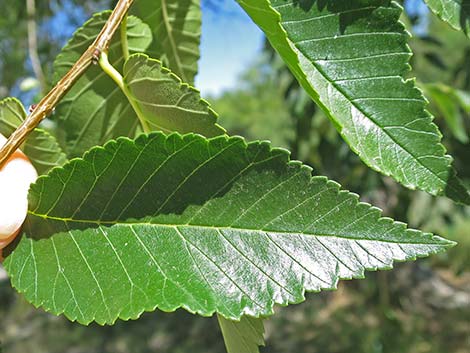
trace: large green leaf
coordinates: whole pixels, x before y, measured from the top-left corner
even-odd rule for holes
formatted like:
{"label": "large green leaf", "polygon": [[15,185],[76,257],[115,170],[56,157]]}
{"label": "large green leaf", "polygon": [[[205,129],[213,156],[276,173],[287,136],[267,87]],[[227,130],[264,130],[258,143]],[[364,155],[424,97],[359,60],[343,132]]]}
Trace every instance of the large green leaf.
{"label": "large green leaf", "polygon": [[411,53],[407,43],[408,34],[399,20],[402,9],[397,3],[387,0],[318,1],[276,0],[239,0],[240,4],[261,28],[304,88],[323,109],[334,123],[342,136],[365,163],[375,170],[391,176],[404,185],[412,189],[419,188],[434,195],[445,194],[459,202],[470,203],[470,194],[458,181],[451,166],[451,157],[446,155],[444,147],[440,142],[441,136],[430,115],[425,109],[426,101],[412,80],[404,80],[403,75],[409,71],[408,61]]}
{"label": "large green leaf", "polygon": [[[78,156],[91,147],[97,145],[102,144],[111,139],[120,136],[135,137],[138,120],[132,108],[118,86],[103,72],[99,66],[93,66],[75,83],[73,87],[56,108],[56,115],[59,126],[65,133],[66,152],[71,156]],[[111,13],[107,11],[95,15],[78,30],[59,55],[54,63],[55,81],[59,80],[70,68],[95,39]],[[131,15],[128,20],[127,33],[130,52],[144,52],[152,40],[151,32],[148,26]],[[111,63],[118,68],[122,68],[124,61],[119,34],[112,41],[109,48],[109,55]]]}
{"label": "large green leaf", "polygon": [[212,137],[223,134],[225,130],[216,124],[217,114],[210,108],[208,103],[200,98],[199,91],[183,82],[169,70],[163,67],[160,61],[151,59],[146,54],[136,54],[131,56],[124,66],[124,82],[142,113],[152,129],[167,132],[174,132],[187,133],[192,132],[199,133],[207,137]]}
{"label": "large green leaf", "polygon": [[201,32],[202,19],[200,5],[200,0],[140,0],[136,2],[135,10],[138,16],[152,28],[154,40],[148,52],[151,56],[162,60],[167,67],[169,68],[185,82],[192,84],[198,70],[199,48]]}
{"label": "large green leaf", "polygon": [[249,317],[244,317],[239,321],[228,320],[218,315],[218,319],[224,338],[225,344],[227,349],[227,353],[259,353],[259,346],[264,346],[264,329],[263,320]]}
{"label": "large green leaf", "polygon": [[466,0],[425,0],[429,8],[441,19],[446,22],[455,29],[463,31],[466,35],[470,37],[470,1]]}
{"label": "large green leaf", "polygon": [[242,138],[222,136],[207,140],[201,136],[156,133],[133,140],[122,138],[91,150],[81,159],[76,159],[38,179],[29,192],[30,209],[23,236],[4,264],[13,285],[32,303],[56,314],[63,313],[69,318],[86,324],[93,320],[101,324],[112,323],[118,318],[129,319],[156,308],[169,312],[181,307],[204,316],[216,312],[229,319],[240,319],[242,315],[261,316],[271,315],[275,304],[297,303],[304,300],[304,292],[335,288],[340,278],[363,278],[365,270],[390,269],[394,260],[404,261],[442,251],[454,244],[441,238],[414,230],[406,229],[406,225],[380,216],[380,210],[358,201],[357,195],[339,189],[339,185],[322,177],[312,177],[310,168],[295,161],[289,162],[288,151],[271,148],[268,142],[254,142],[247,145]]}
{"label": "large green leaf", "polygon": [[[63,165],[67,160],[66,156],[58,144],[55,138],[46,131],[42,129],[36,128],[28,137],[28,138],[21,148],[31,161],[39,174],[45,174],[53,167]],[[0,101],[0,133],[7,137],[11,135],[21,123],[25,120],[27,115],[22,104],[16,98],[8,98]]]}

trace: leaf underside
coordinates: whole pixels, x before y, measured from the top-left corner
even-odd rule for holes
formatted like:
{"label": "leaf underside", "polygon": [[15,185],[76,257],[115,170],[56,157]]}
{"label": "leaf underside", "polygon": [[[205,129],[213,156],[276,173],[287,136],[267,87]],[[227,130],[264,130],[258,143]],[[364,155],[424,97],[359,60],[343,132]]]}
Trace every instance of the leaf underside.
{"label": "leaf underside", "polygon": [[[101,145],[111,139],[121,136],[135,137],[139,121],[132,108],[118,86],[103,72],[99,66],[92,66],[86,72],[75,84],[58,105],[55,114],[59,128],[65,132],[66,153],[71,157],[80,156],[87,150],[96,145]],[[106,11],[95,15],[81,27],[63,49],[54,62],[54,76],[56,82],[67,72],[94,40],[108,19],[110,11]],[[128,42],[130,52],[144,52],[152,40],[150,28],[140,20],[133,16],[129,16],[127,28]],[[110,62],[121,71],[124,59],[119,35],[115,35],[109,47],[109,54]]]}
{"label": "leaf underside", "polygon": [[[39,174],[44,174],[54,167],[63,165],[68,159],[58,144],[54,136],[42,129],[36,128],[31,132],[26,141],[21,148],[22,150],[30,160]],[[16,99],[12,98],[8,98],[0,101],[0,133],[8,138],[26,118],[27,115],[22,104]]]}
{"label": "leaf underside", "polygon": [[274,0],[259,0],[251,1],[237,0],[252,18],[264,31],[273,46],[279,53],[304,88],[323,109],[334,123],[342,136],[365,163],[375,170],[392,177],[407,187],[413,189],[419,188],[434,195],[444,194],[459,202],[470,204],[470,194],[457,179],[451,165],[451,157],[445,154],[445,147],[440,143],[441,135],[430,114],[425,110],[426,102],[420,90],[416,88],[413,80],[404,80],[403,76],[409,71],[410,49],[407,44],[408,34],[399,20],[402,9],[397,3],[388,0],[318,1]]}
{"label": "leaf underside", "polygon": [[466,0],[425,0],[428,6],[434,14],[435,14],[442,20],[448,23],[452,27],[457,30],[460,30],[464,33],[470,38],[470,1]]}
{"label": "leaf underside", "polygon": [[201,99],[199,91],[180,80],[175,74],[163,67],[160,61],[151,59],[146,54],[133,54],[126,62],[124,66],[124,82],[136,103],[139,107],[152,130],[169,133],[173,132],[186,133],[192,132],[201,134],[207,137],[214,137],[225,133],[224,129],[216,124],[217,115],[209,106],[208,102]]}
{"label": "leaf underside", "polygon": [[94,320],[101,324],[111,324],[117,319],[135,319],[144,311],[159,309],[169,312],[181,307],[207,317],[216,312],[228,319],[240,319],[244,314],[255,317],[271,315],[275,304],[285,305],[304,301],[304,292],[335,288],[339,279],[363,278],[364,270],[391,269],[393,260],[404,261],[442,251],[454,244],[428,233],[407,229],[405,225],[380,216],[380,210],[358,201],[357,195],[339,189],[339,185],[322,177],[312,177],[310,168],[289,159],[286,150],[271,148],[268,142],[254,142],[247,145],[242,138],[222,136],[208,140],[200,136],[156,133],[133,140],[122,138],[97,148],[40,178],[30,189],[30,209],[23,235],[15,247],[11,247],[4,264],[13,285],[31,302],[55,314],[64,313],[68,318],[86,324]]}
{"label": "leaf underside", "polygon": [[202,22],[202,18],[199,0],[139,0],[134,9],[139,17],[153,29],[153,35],[154,39],[148,51],[151,57],[157,58],[163,61],[163,63],[185,82],[192,84],[198,71],[199,49]]}
{"label": "leaf underside", "polygon": [[247,317],[242,317],[240,321],[237,322],[225,319],[218,314],[218,321],[222,331],[227,351],[227,353],[259,353],[259,346],[264,346],[264,327],[262,319]]}

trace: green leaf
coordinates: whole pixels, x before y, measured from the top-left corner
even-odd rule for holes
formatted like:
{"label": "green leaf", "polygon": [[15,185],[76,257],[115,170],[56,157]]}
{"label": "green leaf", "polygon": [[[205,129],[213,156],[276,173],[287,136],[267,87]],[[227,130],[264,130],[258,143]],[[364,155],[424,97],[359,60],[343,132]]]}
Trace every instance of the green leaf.
{"label": "green leaf", "polygon": [[441,84],[423,84],[423,88],[430,99],[433,107],[435,107],[445,120],[454,136],[462,143],[468,143],[469,140],[461,110],[466,110],[467,107],[463,98],[465,97],[465,93],[448,86]]}
{"label": "green leaf", "polygon": [[192,84],[198,71],[199,49],[202,22],[202,18],[200,6],[200,0],[138,0],[136,4],[135,8],[139,17],[151,27],[153,32],[154,40],[148,52],[153,57],[161,59],[165,65],[169,68],[185,82]]}
{"label": "green leaf", "polygon": [[[31,133],[26,141],[21,147],[22,150],[31,161],[39,174],[44,174],[54,167],[63,165],[67,160],[66,156],[58,144],[55,138],[46,131],[38,128],[31,132]],[[26,119],[27,115],[22,104],[16,98],[6,98],[0,102],[0,133],[7,137],[11,135],[22,122]]]}
{"label": "green leaf", "polygon": [[144,54],[135,54],[130,57],[124,67],[124,82],[152,129],[165,132],[174,132],[187,133],[192,132],[199,133],[207,137],[212,137],[223,134],[225,130],[216,124],[217,114],[211,109],[206,101],[201,99],[199,91],[185,83],[182,83],[180,79],[170,71],[162,66],[161,62],[150,58]]}
{"label": "green leaf", "polygon": [[[93,66],[76,82],[71,90],[57,106],[55,115],[59,126],[65,133],[64,145],[69,156],[79,156],[88,149],[96,145],[102,144],[111,139],[121,136],[135,137],[138,119],[126,98],[117,85],[103,72],[99,66]],[[72,66],[97,36],[109,16],[110,12],[106,11],[95,15],[78,30],[59,55],[54,63],[55,81],[59,80]],[[150,44],[152,39],[149,27],[136,17],[129,16],[127,29],[129,50],[133,52],[143,52]],[[119,34],[116,35],[110,44],[109,55],[111,63],[117,68],[121,69],[124,61]]]}
{"label": "green leaf", "polygon": [[279,53],[303,87],[328,115],[343,137],[364,162],[375,170],[390,176],[411,189],[419,188],[434,195],[445,194],[457,201],[470,204],[470,195],[456,178],[451,165],[451,157],[445,154],[445,147],[440,143],[441,135],[425,108],[426,101],[412,80],[404,80],[402,76],[409,71],[408,61],[411,53],[407,43],[408,34],[399,20],[402,9],[397,3],[386,0],[369,0],[337,1],[257,0],[249,1],[239,0],[240,4],[263,30],[273,46]]}
{"label": "green leaf", "polygon": [[453,92],[455,96],[456,99],[458,100],[461,107],[466,113],[470,114],[470,93],[465,91],[460,90],[453,88]]}
{"label": "green leaf", "polygon": [[436,15],[442,20],[448,23],[452,27],[457,30],[460,30],[470,37],[470,1],[466,0],[425,0],[428,6],[435,15]]}
{"label": "green leaf", "polygon": [[259,353],[259,346],[264,346],[264,329],[263,320],[244,316],[238,322],[226,319],[219,315],[218,314],[218,319],[224,338],[225,344],[227,349],[227,353]]}
{"label": "green leaf", "polygon": [[228,319],[239,320],[243,314],[255,317],[271,315],[275,304],[297,303],[304,300],[304,292],[335,288],[339,279],[364,278],[364,270],[390,269],[394,260],[404,261],[443,251],[454,243],[427,233],[406,229],[406,225],[380,216],[380,210],[358,201],[357,195],[339,189],[339,185],[322,177],[312,177],[310,168],[295,161],[290,162],[287,150],[271,148],[268,142],[254,142],[247,145],[242,138],[222,136],[208,140],[199,135],[184,135],[155,133],[132,141],[124,137],[97,148],[40,178],[31,188],[29,198],[30,209],[23,236],[4,264],[13,285],[32,303],[56,314],[64,313],[68,318],[86,324],[94,320],[101,324],[112,324],[117,318],[126,319],[136,318],[144,311],[160,310],[171,311],[181,307],[207,317],[216,312]]}

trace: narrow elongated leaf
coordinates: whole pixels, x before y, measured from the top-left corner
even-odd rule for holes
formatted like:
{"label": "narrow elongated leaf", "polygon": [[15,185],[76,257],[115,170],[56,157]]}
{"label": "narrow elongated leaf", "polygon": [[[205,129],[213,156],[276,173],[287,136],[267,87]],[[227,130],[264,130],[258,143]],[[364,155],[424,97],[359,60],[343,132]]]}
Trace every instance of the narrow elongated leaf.
{"label": "narrow elongated leaf", "polygon": [[[45,174],[53,167],[63,165],[67,160],[66,156],[58,144],[55,138],[46,131],[38,128],[31,133],[26,141],[21,148],[31,161],[39,174]],[[23,106],[16,98],[8,98],[0,101],[0,133],[6,137],[10,136],[25,119],[27,115]]]}
{"label": "narrow elongated leaf", "polygon": [[259,346],[264,346],[264,329],[263,320],[249,317],[242,317],[240,321],[236,322],[231,320],[228,320],[218,315],[218,320],[224,337],[227,353],[259,353]]}
{"label": "narrow elongated leaf", "polygon": [[[102,144],[111,139],[120,136],[134,137],[139,123],[135,113],[124,95],[116,84],[103,72],[99,66],[95,66],[88,69],[86,74],[82,76],[56,108],[56,115],[59,126],[65,133],[66,152],[71,156],[78,156],[93,146]],[[54,63],[55,80],[59,80],[71,67],[97,36],[109,16],[110,12],[106,11],[94,16],[77,31],[59,55]],[[152,38],[149,27],[136,17],[130,16],[128,20],[128,27],[127,31],[129,48],[130,52],[142,52],[150,45]],[[110,60],[113,65],[121,70],[124,61],[119,34],[116,35],[110,44],[109,53]]]}
{"label": "narrow elongated leaf", "polygon": [[455,29],[463,31],[466,35],[470,37],[470,1],[466,0],[425,0],[428,6],[434,14],[435,14],[442,20],[446,22]]}
{"label": "narrow elongated leaf", "polygon": [[135,8],[139,17],[151,27],[153,32],[154,40],[151,46],[147,52],[153,57],[160,59],[169,68],[185,82],[192,84],[196,75],[198,70],[199,48],[201,32],[202,18],[200,6],[200,0],[138,0]]}
{"label": "narrow elongated leaf", "polygon": [[144,114],[146,119],[153,130],[159,130],[165,132],[174,132],[187,133],[192,132],[199,133],[207,137],[211,137],[224,134],[225,130],[216,124],[217,114],[210,108],[208,103],[200,98],[199,91],[185,83],[182,83],[180,79],[167,69],[163,67],[160,61],[154,60],[143,54],[136,54],[131,56],[124,66],[124,81],[140,109]]}
{"label": "narrow elongated leaf", "polygon": [[404,81],[403,76],[409,69],[408,61],[411,53],[407,43],[408,34],[399,20],[402,9],[396,2],[385,0],[369,0],[337,1],[255,0],[251,1],[239,0],[240,4],[261,28],[304,88],[329,116],[343,137],[366,164],[375,170],[391,176],[404,185],[412,189],[419,188],[434,195],[445,194],[457,201],[470,203],[470,195],[456,178],[451,165],[451,157],[445,154],[445,149],[440,142],[441,136],[430,115],[425,109],[426,101],[412,80]]}
{"label": "narrow elongated leaf", "polygon": [[454,88],[453,91],[454,94],[456,99],[458,100],[463,110],[469,114],[470,114],[470,92],[468,92],[460,90]]}
{"label": "narrow elongated leaf", "polygon": [[445,250],[453,243],[435,236],[408,229],[405,225],[380,216],[380,210],[358,201],[357,195],[339,189],[339,185],[322,177],[312,177],[311,169],[298,162],[289,162],[288,151],[271,148],[268,142],[245,143],[242,138],[222,136],[207,140],[201,136],[156,133],[133,140],[122,138],[92,150],[81,159],[77,159],[41,178],[31,187],[29,214],[23,236],[4,264],[14,285],[32,303],[56,314],[65,313],[70,319],[85,323],[94,320],[101,324],[112,323],[118,318],[136,318],[143,312],[159,308],[167,312],[182,307],[195,314],[210,315],[216,312],[229,319],[240,319],[242,315],[261,316],[272,315],[274,304],[286,305],[304,300],[304,292],[335,288],[340,278],[362,278],[365,270],[390,269],[394,260],[408,260]]}
{"label": "narrow elongated leaf", "polygon": [[469,142],[468,134],[465,127],[464,118],[461,113],[467,108],[461,98],[462,94],[457,90],[451,87],[441,84],[424,84],[423,88],[430,99],[433,107],[435,107],[445,120],[453,134],[460,142],[465,143]]}

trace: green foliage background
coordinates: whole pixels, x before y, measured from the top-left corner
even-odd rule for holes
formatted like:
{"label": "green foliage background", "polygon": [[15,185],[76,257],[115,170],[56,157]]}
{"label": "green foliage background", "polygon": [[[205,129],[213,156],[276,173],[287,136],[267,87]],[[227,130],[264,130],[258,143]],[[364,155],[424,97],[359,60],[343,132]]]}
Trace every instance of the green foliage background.
{"label": "green foliage background", "polygon": [[[331,124],[298,86],[288,71],[267,44],[264,52],[243,75],[237,88],[215,98],[206,97],[220,115],[219,123],[231,133],[245,136],[247,140],[268,139],[275,145],[292,150],[293,157],[311,165],[317,173],[338,181],[347,189],[362,195],[364,200],[382,208],[386,215],[426,231],[435,232],[460,244],[446,253],[413,263],[397,265],[393,272],[368,273],[365,281],[342,282],[336,292],[309,295],[304,304],[278,309],[276,315],[266,323],[267,348],[260,351],[273,353],[290,352],[306,353],[325,352],[337,353],[358,352],[464,353],[470,350],[468,316],[470,312],[470,209],[420,192],[412,192],[366,167],[341,139]],[[220,352],[224,350],[216,318],[200,318],[180,310],[172,314],[157,312],[143,315],[138,321],[118,322],[113,326],[102,327],[95,324],[85,327],[35,309],[11,289],[8,280],[0,281],[0,338],[4,352],[189,352]],[[464,35],[454,31],[431,15],[427,35],[415,36],[411,42],[413,52],[411,76],[418,77],[418,85],[435,84],[448,85],[470,93],[470,42]],[[0,76],[1,80],[0,98],[8,95],[18,77],[28,75],[27,69],[16,63],[25,61],[24,43],[19,39],[26,37],[21,20],[24,16],[19,2],[5,2],[0,8],[8,12],[0,22],[0,43],[5,43],[5,37],[15,44],[7,48],[0,47]],[[429,96],[431,102],[430,107],[444,136],[443,142],[454,158],[460,175],[468,185],[470,178],[470,159],[468,138],[470,123],[469,112],[455,102],[460,119],[458,134],[449,122],[450,117],[444,114]],[[45,41],[40,48],[46,72],[59,48],[59,43]],[[40,18],[47,18],[51,11],[38,0]],[[410,16],[403,19],[411,29],[414,22],[424,19]],[[17,31],[13,34],[10,28],[18,21]]]}

